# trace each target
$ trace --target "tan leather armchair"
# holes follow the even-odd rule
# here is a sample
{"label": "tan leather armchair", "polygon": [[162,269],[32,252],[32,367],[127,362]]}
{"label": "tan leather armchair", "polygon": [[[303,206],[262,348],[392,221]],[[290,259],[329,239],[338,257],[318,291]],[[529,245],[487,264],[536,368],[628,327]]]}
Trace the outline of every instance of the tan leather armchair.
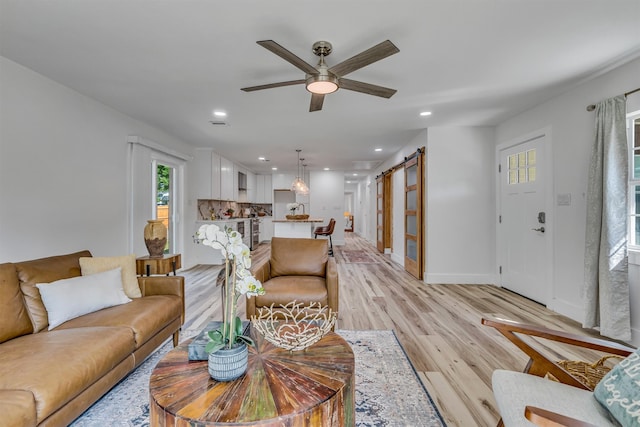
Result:
{"label": "tan leather armchair", "polygon": [[318,302],[323,306],[329,306],[333,311],[338,312],[339,296],[339,284],[336,260],[328,255],[327,240],[274,237],[271,242],[271,253],[270,258],[252,268],[252,272],[257,279],[261,281],[265,290],[264,295],[246,299],[246,315],[248,320],[257,313],[256,308],[283,305],[295,300],[302,303],[306,306],[313,302]]}

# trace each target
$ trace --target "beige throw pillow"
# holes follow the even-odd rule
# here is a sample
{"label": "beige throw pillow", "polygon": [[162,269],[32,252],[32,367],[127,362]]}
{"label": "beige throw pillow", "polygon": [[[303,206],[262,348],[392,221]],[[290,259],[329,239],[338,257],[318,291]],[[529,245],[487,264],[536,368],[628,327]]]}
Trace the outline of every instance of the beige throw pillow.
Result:
{"label": "beige throw pillow", "polygon": [[109,307],[127,303],[131,301],[124,293],[121,280],[121,270],[119,267],[115,269],[91,275],[81,276],[60,280],[50,283],[36,283],[48,315],[49,331],[68,320]]}
{"label": "beige throw pillow", "polygon": [[136,255],[132,255],[108,257],[83,257],[79,258],[79,262],[82,274],[84,276],[111,270],[120,267],[122,270],[122,281],[125,294],[130,298],[140,298],[142,295],[139,286],[136,274]]}

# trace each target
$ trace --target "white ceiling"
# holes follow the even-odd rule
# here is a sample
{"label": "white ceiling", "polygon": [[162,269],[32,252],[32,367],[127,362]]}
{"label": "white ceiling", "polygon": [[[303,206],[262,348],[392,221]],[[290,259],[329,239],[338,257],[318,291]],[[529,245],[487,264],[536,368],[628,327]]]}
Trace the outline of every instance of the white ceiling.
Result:
{"label": "white ceiling", "polygon": [[[303,0],[181,0],[0,0],[0,54],[120,111],[155,126],[195,146],[213,147],[220,154],[259,172],[270,172],[271,166],[295,170],[296,148],[300,148],[310,171],[328,167],[350,173],[366,171],[407,144],[425,127],[494,125],[613,67],[640,55],[640,0],[327,0],[314,2]],[[331,66],[389,38],[401,52],[350,74],[349,78],[399,90],[390,100],[344,90],[326,96],[322,112],[308,112],[310,95],[301,85],[244,93],[242,87],[304,78],[302,72],[254,42],[271,38],[311,64],[318,62],[310,47],[317,40],[331,41],[334,51],[326,60]],[[215,109],[227,111],[226,126],[213,126],[209,122]],[[422,110],[433,111],[432,117],[419,117]],[[259,162],[258,156],[266,156],[271,162]]]}

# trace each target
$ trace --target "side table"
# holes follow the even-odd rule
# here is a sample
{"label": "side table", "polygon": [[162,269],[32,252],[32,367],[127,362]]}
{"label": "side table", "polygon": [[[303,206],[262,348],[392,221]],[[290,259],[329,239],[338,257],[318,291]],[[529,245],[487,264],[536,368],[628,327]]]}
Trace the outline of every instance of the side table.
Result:
{"label": "side table", "polygon": [[155,257],[153,258],[149,256],[140,257],[136,259],[136,271],[138,275],[144,275],[148,276],[153,275],[159,275],[164,274],[168,275],[171,271],[175,277],[177,269],[181,268],[181,254],[168,254],[161,257]]}

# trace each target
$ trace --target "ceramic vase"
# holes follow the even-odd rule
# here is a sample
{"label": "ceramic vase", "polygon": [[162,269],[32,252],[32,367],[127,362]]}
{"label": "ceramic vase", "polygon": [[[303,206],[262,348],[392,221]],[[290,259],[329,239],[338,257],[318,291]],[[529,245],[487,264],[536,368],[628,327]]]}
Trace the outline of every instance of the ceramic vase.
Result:
{"label": "ceramic vase", "polygon": [[161,258],[163,255],[167,240],[167,229],[161,220],[148,220],[148,224],[144,227],[144,238],[147,249],[151,258]]}
{"label": "ceramic vase", "polygon": [[226,382],[235,380],[244,374],[248,365],[248,346],[244,343],[240,343],[230,349],[224,348],[215,352],[209,353],[208,362],[208,371],[212,379],[221,382]]}

